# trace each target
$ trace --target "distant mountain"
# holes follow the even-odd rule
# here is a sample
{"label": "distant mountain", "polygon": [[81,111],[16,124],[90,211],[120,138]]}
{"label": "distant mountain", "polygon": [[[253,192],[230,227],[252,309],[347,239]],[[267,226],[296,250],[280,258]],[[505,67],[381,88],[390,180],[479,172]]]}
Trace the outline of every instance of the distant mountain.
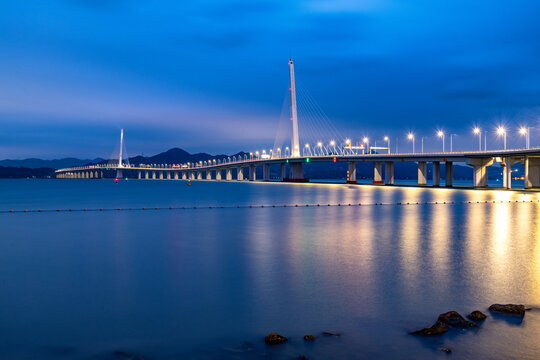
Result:
{"label": "distant mountain", "polygon": [[[179,148],[174,148],[150,157],[136,156],[129,159],[129,163],[133,165],[148,164],[181,164],[189,162],[193,163],[194,162],[211,160],[215,159],[217,160],[226,158],[230,155],[213,155],[205,153],[201,153],[191,154],[184,150]],[[241,152],[230,156],[243,156],[247,153]],[[99,163],[107,163],[116,160],[104,160]]]}
{"label": "distant mountain", "polygon": [[14,167],[8,167],[0,166],[0,178],[45,178],[54,177],[54,173],[55,169],[51,168],[36,168]]}
{"label": "distant mountain", "polygon": [[51,160],[44,160],[36,158],[30,158],[22,160],[0,160],[0,166],[9,167],[21,167],[33,169],[44,168],[50,168],[57,169],[78,166],[82,166],[91,163],[98,163],[103,161],[105,159],[98,158],[91,160],[85,159],[67,158]]}

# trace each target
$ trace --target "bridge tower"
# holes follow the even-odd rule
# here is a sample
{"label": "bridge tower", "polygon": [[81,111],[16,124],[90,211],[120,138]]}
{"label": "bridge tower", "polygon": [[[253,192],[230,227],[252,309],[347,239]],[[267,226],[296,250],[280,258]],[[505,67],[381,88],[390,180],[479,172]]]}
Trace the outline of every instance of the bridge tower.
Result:
{"label": "bridge tower", "polygon": [[121,130],[120,145],[119,156],[119,160],[116,174],[116,178],[122,178],[123,176],[122,169],[120,169],[124,166],[122,165],[123,147],[123,127]]}
{"label": "bridge tower", "polygon": [[290,87],[291,105],[291,110],[292,130],[292,134],[291,153],[292,157],[299,157],[300,155],[299,139],[298,128],[297,109],[296,100],[295,79],[294,72],[294,65],[292,60],[290,57],[289,62]]}
{"label": "bridge tower", "polygon": [[[294,66],[293,60],[289,58],[290,93],[291,99],[291,112],[292,130],[291,153],[291,158],[300,158],[300,149],[298,127],[296,96]],[[290,177],[282,180],[286,181],[303,182],[310,180],[304,178],[303,173],[302,162],[291,159],[290,164]]]}

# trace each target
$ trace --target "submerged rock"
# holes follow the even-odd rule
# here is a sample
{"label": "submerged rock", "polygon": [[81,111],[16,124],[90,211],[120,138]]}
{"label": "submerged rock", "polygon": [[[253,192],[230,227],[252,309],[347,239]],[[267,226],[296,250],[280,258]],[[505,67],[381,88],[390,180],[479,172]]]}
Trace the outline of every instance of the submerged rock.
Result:
{"label": "submerged rock", "polygon": [[330,331],[326,330],[328,331],[323,331],[322,334],[326,336],[333,336],[337,337],[341,336],[341,334],[337,332],[333,331]]}
{"label": "submerged rock", "polygon": [[437,322],[441,322],[447,326],[450,326],[460,328],[470,328],[477,327],[475,323],[468,321],[456,311],[450,311],[439,315]]}
{"label": "submerged rock", "polygon": [[288,339],[288,338],[274,332],[270,332],[265,338],[265,343],[270,345],[274,345],[283,343],[289,340]]}
{"label": "submerged rock", "polygon": [[425,328],[412,332],[411,334],[415,335],[426,336],[435,336],[440,335],[448,331],[448,329],[444,323],[437,321],[435,324],[430,327]]}
{"label": "submerged rock", "polygon": [[471,312],[467,317],[472,320],[475,321],[482,321],[486,319],[488,317],[480,311],[478,310],[475,311]]}
{"label": "submerged rock", "polygon": [[448,354],[452,353],[452,350],[450,348],[442,347],[443,348],[439,348],[439,350]]}
{"label": "submerged rock", "polygon": [[316,337],[314,335],[310,334],[306,335],[303,336],[304,340],[308,341],[312,341],[316,339]]}
{"label": "submerged rock", "polygon": [[520,304],[492,304],[489,308],[490,311],[508,314],[523,316],[525,315],[525,306]]}

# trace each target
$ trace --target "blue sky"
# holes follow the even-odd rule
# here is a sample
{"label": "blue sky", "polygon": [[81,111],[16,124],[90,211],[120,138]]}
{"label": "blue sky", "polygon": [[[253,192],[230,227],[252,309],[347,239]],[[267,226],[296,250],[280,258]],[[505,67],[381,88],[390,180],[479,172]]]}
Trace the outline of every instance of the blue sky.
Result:
{"label": "blue sky", "polygon": [[[440,146],[434,134],[438,127],[455,134],[455,147],[466,149],[475,144],[470,130],[476,123],[489,132],[488,147],[501,146],[492,131],[501,123],[509,129],[508,142],[517,146],[523,141],[514,133],[519,125],[531,125],[531,143],[535,144],[540,118],[540,21],[540,3],[532,0],[500,1],[440,1],[418,0],[218,1],[66,0],[3,2],[0,18],[0,158],[40,157],[45,158],[110,156],[122,126],[125,130],[128,154],[154,154],[175,146],[191,151],[223,153],[266,148],[273,146],[288,85],[287,60],[290,54],[295,60],[297,79],[322,108],[340,134],[357,140],[366,135],[375,140],[387,135],[399,140],[400,150],[407,150],[406,132],[413,130],[417,137],[425,136],[426,149]],[[307,130],[311,125],[308,118],[300,118],[300,131]]]}

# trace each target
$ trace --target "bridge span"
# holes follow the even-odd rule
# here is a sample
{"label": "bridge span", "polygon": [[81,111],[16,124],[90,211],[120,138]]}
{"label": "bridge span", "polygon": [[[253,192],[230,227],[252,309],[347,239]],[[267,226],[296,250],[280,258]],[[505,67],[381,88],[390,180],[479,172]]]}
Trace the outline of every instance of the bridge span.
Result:
{"label": "bridge span", "polygon": [[[77,167],[56,170],[56,178],[81,178],[86,179],[106,177],[113,170],[118,178],[127,177],[144,180],[183,180],[256,181],[256,168],[263,167],[263,181],[270,181],[270,166],[280,166],[279,181],[300,182],[308,181],[303,174],[303,165],[312,162],[348,162],[347,183],[357,183],[356,164],[362,162],[371,162],[374,168],[373,184],[394,185],[394,163],[399,162],[415,162],[418,167],[417,185],[428,185],[427,163],[432,163],[432,186],[441,186],[440,168],[443,163],[445,168],[445,187],[453,187],[453,163],[461,163],[473,167],[473,187],[478,188],[488,187],[488,168],[497,162],[503,169],[503,188],[511,188],[511,166],[520,162],[524,167],[525,188],[540,188],[540,147],[531,149],[518,149],[460,152],[372,154],[352,154],[278,157],[263,159],[259,157],[227,158],[187,164],[150,166],[142,165],[137,166],[120,163],[113,165],[108,164]],[[287,165],[290,171],[286,172]]]}

